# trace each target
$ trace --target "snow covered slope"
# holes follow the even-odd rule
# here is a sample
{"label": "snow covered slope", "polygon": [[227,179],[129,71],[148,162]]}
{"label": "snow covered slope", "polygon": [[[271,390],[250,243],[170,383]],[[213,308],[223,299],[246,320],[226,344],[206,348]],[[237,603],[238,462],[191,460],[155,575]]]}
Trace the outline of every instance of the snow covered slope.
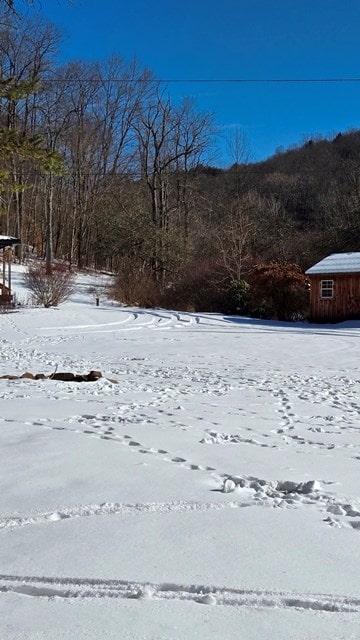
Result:
{"label": "snow covered slope", "polygon": [[[123,308],[102,300],[98,308],[89,289],[91,278],[83,276],[72,299],[57,309],[23,309],[17,313],[0,314],[0,375],[62,371],[86,374],[91,368],[103,371],[104,379],[91,383],[0,379],[0,638],[23,640],[97,639],[226,640],[357,639],[360,634],[359,553],[360,519],[360,383],[358,349],[360,325],[321,326],[265,322],[217,315]],[[13,280],[21,296],[21,272],[15,268]]]}

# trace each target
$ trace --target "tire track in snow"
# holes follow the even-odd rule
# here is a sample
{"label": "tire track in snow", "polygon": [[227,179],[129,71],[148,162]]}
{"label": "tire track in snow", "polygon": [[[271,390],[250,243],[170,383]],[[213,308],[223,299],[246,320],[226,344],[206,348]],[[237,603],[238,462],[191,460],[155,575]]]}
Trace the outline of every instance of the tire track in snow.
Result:
{"label": "tire track in snow", "polygon": [[59,330],[69,332],[73,335],[75,334],[103,333],[125,331],[131,331],[137,329],[161,329],[176,328],[198,324],[198,319],[190,317],[183,318],[177,313],[168,312],[162,313],[154,311],[144,312],[140,310],[136,311],[126,311],[125,317],[118,321],[113,322],[72,325],[57,327],[46,327],[41,329],[43,330],[59,332]]}
{"label": "tire track in snow", "polygon": [[81,578],[30,576],[0,575],[0,593],[14,593],[22,596],[71,599],[88,598],[96,598],[135,599],[185,601],[203,604],[251,608],[280,609],[293,609],[333,613],[360,613],[360,598],[330,594],[318,594],[265,590],[251,590],[203,585],[167,583],[141,582],[125,580],[104,580]]}

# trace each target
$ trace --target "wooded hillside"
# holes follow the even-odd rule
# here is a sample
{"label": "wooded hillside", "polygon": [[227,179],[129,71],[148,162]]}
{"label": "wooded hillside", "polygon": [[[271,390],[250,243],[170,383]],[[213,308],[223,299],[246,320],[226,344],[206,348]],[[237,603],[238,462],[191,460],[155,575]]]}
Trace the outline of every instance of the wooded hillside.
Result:
{"label": "wooded hillside", "polygon": [[257,264],[298,264],[303,270],[330,252],[360,251],[360,131],[334,134],[330,139],[315,139],[258,163],[247,163],[237,137],[232,140],[232,164],[227,170],[207,165],[216,140],[216,124],[211,115],[200,113],[190,99],[173,105],[164,86],[158,83],[149,70],[115,56],[102,63],[74,61],[62,66],[57,63],[60,34],[54,25],[27,22],[8,15],[0,31],[0,119],[2,148],[0,174],[1,204],[0,233],[21,237],[22,243],[19,258],[27,251],[51,261],[55,258],[80,268],[93,267],[118,273],[117,294],[123,301],[147,304],[165,303],[191,308],[235,310],[231,297],[244,299],[244,287]]}

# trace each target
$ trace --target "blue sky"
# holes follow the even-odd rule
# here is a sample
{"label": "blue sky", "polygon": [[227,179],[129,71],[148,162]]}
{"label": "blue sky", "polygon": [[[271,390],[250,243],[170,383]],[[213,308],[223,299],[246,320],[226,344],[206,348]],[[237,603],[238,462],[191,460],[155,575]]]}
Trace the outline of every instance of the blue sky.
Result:
{"label": "blue sky", "polygon": [[[157,77],[167,79],[223,79],[360,77],[360,0],[73,0],[71,4],[64,0],[42,0],[42,14],[61,28],[65,36],[62,48],[63,60],[77,58],[90,60],[103,59],[115,53],[127,58],[136,57],[141,65],[151,68]],[[360,126],[360,83],[284,84],[185,83],[167,85],[174,100],[184,95],[196,96],[199,110],[214,112],[216,122],[224,138],[238,126],[244,132],[249,142],[252,159],[256,161],[272,155],[278,147],[286,148],[316,134],[328,135]],[[231,161],[224,142],[212,159],[214,164],[225,165]]]}

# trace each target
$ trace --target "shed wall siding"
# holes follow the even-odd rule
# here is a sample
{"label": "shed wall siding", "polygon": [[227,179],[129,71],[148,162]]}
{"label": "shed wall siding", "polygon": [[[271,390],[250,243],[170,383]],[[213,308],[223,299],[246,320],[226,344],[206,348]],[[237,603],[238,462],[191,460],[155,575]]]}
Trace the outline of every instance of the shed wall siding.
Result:
{"label": "shed wall siding", "polygon": [[[360,274],[331,274],[327,273],[322,275],[310,276],[311,285],[310,296],[310,320],[314,322],[339,322],[348,319],[360,319]],[[334,281],[334,297],[330,299],[321,299],[321,280],[328,280],[330,279]]]}

